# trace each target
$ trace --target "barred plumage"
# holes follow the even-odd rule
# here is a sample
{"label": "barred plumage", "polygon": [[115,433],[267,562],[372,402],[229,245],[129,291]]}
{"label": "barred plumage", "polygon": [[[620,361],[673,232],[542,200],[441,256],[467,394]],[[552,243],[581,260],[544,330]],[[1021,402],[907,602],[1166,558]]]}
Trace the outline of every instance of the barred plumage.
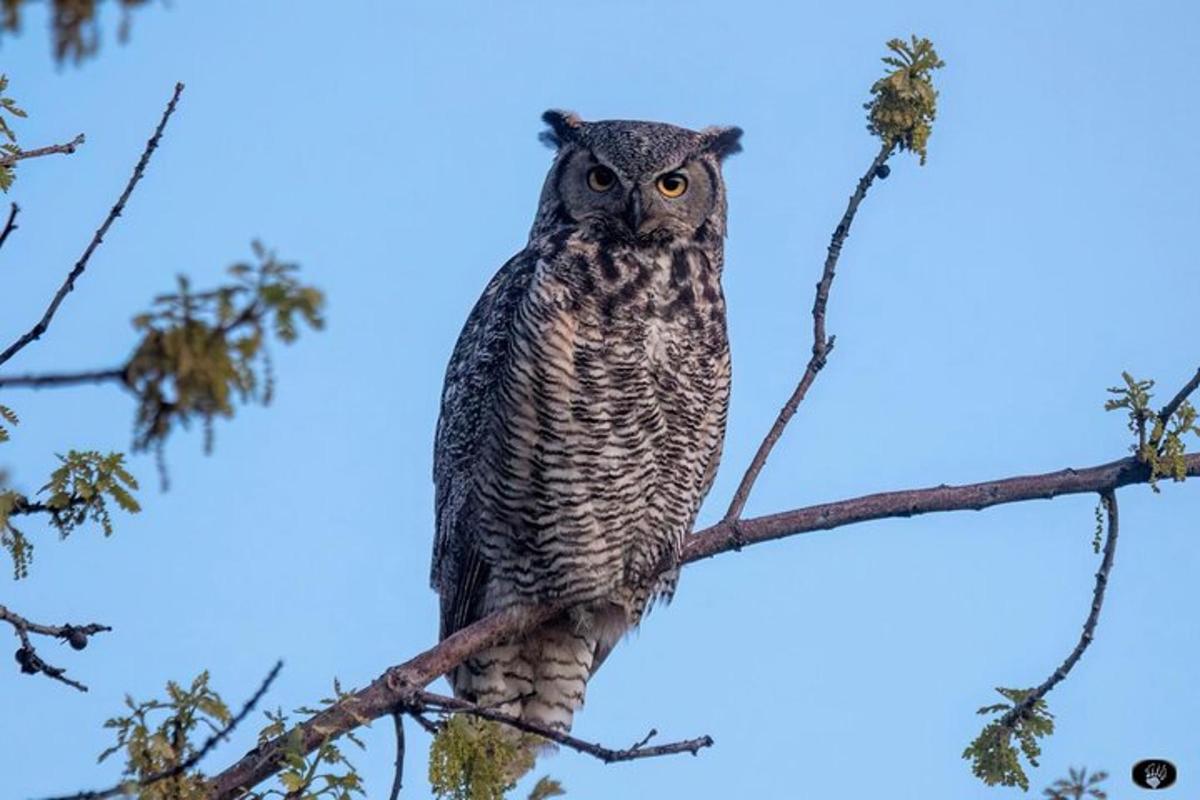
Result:
{"label": "barred plumage", "polygon": [[656,598],[674,593],[681,547],[717,469],[725,428],[731,374],[721,277],[726,212],[720,161],[738,148],[738,128],[693,131],[658,123],[615,121],[585,123],[562,112],[546,112],[547,140],[559,150],[546,181],[529,243],[493,277],[465,324],[447,370],[435,445],[436,533],[431,581],[441,596],[443,637],[499,608],[551,599],[569,601],[573,610],[521,640],[480,653],[450,676],[457,695],[566,731],[582,703],[587,679]]}

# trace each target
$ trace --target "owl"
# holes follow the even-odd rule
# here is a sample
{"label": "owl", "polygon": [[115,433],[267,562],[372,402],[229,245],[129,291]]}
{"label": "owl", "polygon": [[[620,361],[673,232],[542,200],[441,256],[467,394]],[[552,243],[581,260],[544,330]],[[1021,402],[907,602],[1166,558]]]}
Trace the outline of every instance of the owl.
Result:
{"label": "owl", "polygon": [[436,527],[431,582],[440,597],[442,639],[488,614],[509,607],[555,600],[570,609],[539,629],[470,658],[449,675],[456,696],[555,730],[569,731],[590,676],[657,598],[670,599],[676,587],[682,546],[715,475],[723,445],[730,389],[730,360],[721,277],[727,206],[721,163],[740,148],[740,128],[714,127],[696,131],[662,123],[616,120],[586,122],[568,112],[546,111],[541,139],[555,150],[527,245],[498,270],[465,322],[447,369],[435,439],[434,470]]}

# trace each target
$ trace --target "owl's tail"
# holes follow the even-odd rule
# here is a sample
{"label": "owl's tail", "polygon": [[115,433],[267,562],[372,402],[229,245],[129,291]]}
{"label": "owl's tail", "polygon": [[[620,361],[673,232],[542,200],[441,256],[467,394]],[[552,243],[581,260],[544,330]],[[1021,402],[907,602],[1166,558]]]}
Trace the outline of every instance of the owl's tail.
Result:
{"label": "owl's tail", "polygon": [[469,659],[454,672],[453,681],[455,694],[464,699],[543,727],[566,732],[571,729],[574,712],[584,704],[587,681],[591,674],[598,641],[594,633],[579,631],[577,625],[567,618],[535,630],[521,642],[490,648]]}

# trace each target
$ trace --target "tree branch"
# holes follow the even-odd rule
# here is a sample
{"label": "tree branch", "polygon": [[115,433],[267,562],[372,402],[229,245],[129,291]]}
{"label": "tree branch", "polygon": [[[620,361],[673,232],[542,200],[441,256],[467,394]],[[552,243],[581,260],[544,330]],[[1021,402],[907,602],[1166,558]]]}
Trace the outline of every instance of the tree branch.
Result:
{"label": "tree branch", "polygon": [[87,687],[78,681],[65,677],[65,669],[48,664],[38,654],[30,638],[30,633],[59,639],[70,644],[73,649],[82,650],[87,646],[89,637],[98,633],[111,631],[112,627],[95,623],[84,625],[65,624],[60,626],[39,624],[31,621],[0,604],[0,621],[10,623],[21,644],[15,655],[22,672],[32,675],[40,673],[86,693]]}
{"label": "tree branch", "polygon": [[404,714],[399,710],[392,712],[396,741],[396,756],[394,764],[394,777],[388,800],[398,800],[402,789],[405,752],[405,737],[403,723]]}
{"label": "tree branch", "polygon": [[126,368],[123,366],[118,368],[70,373],[26,374],[27,375],[0,376],[0,388],[17,388],[21,387],[39,389],[102,383],[111,381],[124,382]]}
{"label": "tree branch", "polygon": [[1085,621],[1079,641],[1065,660],[1044,682],[1006,713],[1000,720],[1000,726],[1011,731],[1018,720],[1022,719],[1051,690],[1066,677],[1092,642],[1105,596],[1105,592],[1112,567],[1119,529],[1117,500],[1114,492],[1110,488],[1101,492],[1101,498],[1107,514],[1107,535],[1100,567],[1096,574],[1091,607]]}
{"label": "tree branch", "polygon": [[10,206],[10,213],[3,229],[0,233],[0,247],[2,247],[13,230],[19,227],[15,224],[15,220],[20,210],[17,204],[14,201]]}
{"label": "tree branch", "polygon": [[73,154],[79,146],[83,145],[86,137],[81,133],[71,141],[66,143],[47,146],[30,150],[21,150],[15,153],[0,157],[0,168],[9,167],[21,160],[56,154]]}
{"label": "tree branch", "polygon": [[45,800],[102,800],[120,795],[129,795],[138,789],[143,789],[162,781],[181,775],[196,766],[220,742],[228,737],[237,726],[241,724],[265,694],[282,669],[283,662],[278,660],[255,692],[246,702],[238,713],[221,729],[209,736],[201,747],[191,756],[172,767],[152,774],[136,781],[123,781],[107,789],[98,791],[83,791],[70,795],[48,798]]}
{"label": "tree branch", "polygon": [[582,753],[593,756],[606,764],[688,752],[695,756],[700,750],[714,745],[713,739],[708,735],[692,739],[646,747],[647,743],[658,733],[653,729],[642,740],[628,748],[617,750],[577,738],[557,730],[539,725],[458,699],[418,690],[413,691],[402,707],[420,712],[429,710],[464,713],[504,724],[522,731],[536,735]]}
{"label": "tree branch", "polygon": [[90,258],[115,220],[122,212],[132,192],[142,177],[145,169],[160,140],[166,125],[174,110],[185,85],[177,83],[173,94],[158,124],[146,145],[122,193],[96,232],[82,255],[57,292],[40,320],[27,332],[0,354],[0,364],[5,363],[24,347],[44,334],[66,295],[73,290],[75,282],[83,273]]}
{"label": "tree branch", "polygon": [[[87,371],[59,373],[36,373],[10,376],[0,375],[0,388],[30,388],[35,389],[71,387],[81,385],[114,382],[128,386],[128,373],[130,361],[117,367]],[[214,335],[223,337],[255,321],[263,312],[262,306],[256,302],[248,306],[238,317],[226,324],[214,329]]]}
{"label": "tree branch", "polygon": [[[997,505],[1037,499],[1050,499],[1062,495],[1103,492],[1127,485],[1149,483],[1150,466],[1130,457],[1097,466],[1081,469],[1068,468],[1060,471],[957,486],[943,485],[927,488],[881,493],[744,520],[735,524],[722,522],[697,532],[685,544],[682,562],[691,563],[742,547],[789,536],[879,519],[914,516],[934,512],[982,509]],[[1200,476],[1200,453],[1184,457],[1187,475]]]}
{"label": "tree branch", "polygon": [[92,501],[76,494],[71,496],[63,506],[55,507],[43,502],[32,502],[22,495],[18,495],[12,508],[9,512],[9,517],[42,513],[55,514],[60,514],[82,505],[86,505]]}
{"label": "tree branch", "polygon": [[813,337],[812,354],[802,377],[760,445],[734,494],[722,521],[733,522],[740,517],[759,474],[772,450],[801,403],[834,347],[835,337],[826,335],[825,322],[826,307],[839,256],[859,206],[876,177],[884,177],[887,173],[883,172],[884,165],[895,149],[895,142],[885,141],[869,168],[859,180],[855,192],[851,195],[846,209],[831,238],[821,278],[817,284],[813,308]]}
{"label": "tree branch", "polygon": [[[738,521],[743,538],[736,536],[733,523],[722,522],[690,536],[681,561],[691,563],[752,544],[818,530],[825,530],[876,519],[911,516],[940,511],[977,510],[995,505],[1074,494],[1102,492],[1149,481],[1150,467],[1130,457],[1107,464],[959,486],[946,486],[877,494]],[[508,608],[471,624],[405,663],[390,668],[369,685],[296,726],[294,730],[256,748],[210,781],[210,800],[232,800],[278,771],[292,734],[304,752],[314,751],[321,743],[390,713],[417,689],[423,688],[470,656],[490,646],[515,638],[564,611],[564,604],[546,604],[541,606]],[[1188,476],[1200,476],[1200,454],[1185,456]]]}
{"label": "tree branch", "polygon": [[1158,418],[1165,430],[1170,419],[1193,391],[1200,387],[1200,368],[1198,368],[1195,374],[1180,390],[1158,413]]}

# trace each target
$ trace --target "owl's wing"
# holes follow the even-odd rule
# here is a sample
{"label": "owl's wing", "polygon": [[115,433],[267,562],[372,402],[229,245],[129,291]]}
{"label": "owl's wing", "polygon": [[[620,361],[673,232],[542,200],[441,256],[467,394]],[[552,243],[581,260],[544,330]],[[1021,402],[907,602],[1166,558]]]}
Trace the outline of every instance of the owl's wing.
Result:
{"label": "owl's wing", "polygon": [[526,249],[508,261],[491,280],[466,321],[447,368],[435,440],[434,467],[436,529],[430,581],[441,597],[441,633],[442,639],[477,619],[488,572],[476,548],[478,508],[475,497],[474,474],[483,424],[507,356],[514,312],[528,289],[537,261],[537,254]]}

